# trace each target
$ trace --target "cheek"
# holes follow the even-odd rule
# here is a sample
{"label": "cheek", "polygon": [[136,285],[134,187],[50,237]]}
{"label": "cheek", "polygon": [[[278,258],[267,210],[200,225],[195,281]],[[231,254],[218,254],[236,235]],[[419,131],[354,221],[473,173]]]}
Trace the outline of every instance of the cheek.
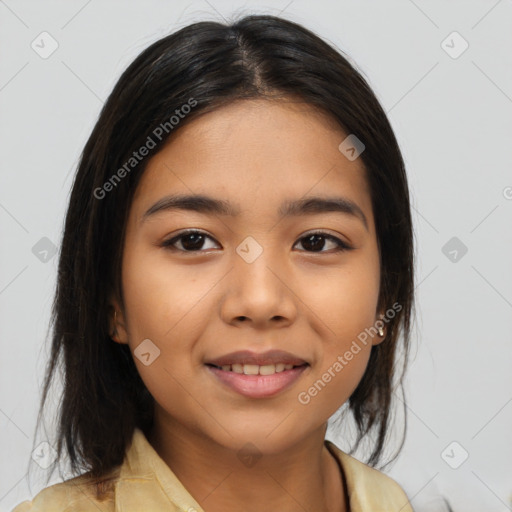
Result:
{"label": "cheek", "polygon": [[295,283],[302,283],[300,292],[306,305],[314,312],[317,319],[317,328],[331,341],[331,345],[342,351],[346,343],[350,344],[351,340],[375,322],[379,291],[380,272],[378,259],[372,254],[367,252],[352,256],[352,260],[347,264],[328,270],[322,269],[317,272],[315,277],[309,274],[307,279],[301,281],[298,275]]}
{"label": "cheek", "polygon": [[192,267],[185,267],[185,271],[169,264],[157,251],[139,250],[134,246],[131,250],[126,252],[123,264],[123,288],[126,310],[126,321],[129,345],[138,371],[147,388],[157,401],[165,401],[169,393],[175,396],[180,396],[179,382],[187,378],[191,370],[191,360],[193,352],[193,340],[197,339],[204,326],[201,319],[207,318],[201,299],[211,286],[192,271]]}
{"label": "cheek", "polygon": [[348,337],[346,338],[338,338],[333,344],[325,345],[322,359],[318,363],[314,371],[307,380],[297,396],[298,403],[300,403],[304,413],[308,413],[316,409],[315,415],[321,418],[327,418],[331,416],[347,401],[360,382],[365,372],[371,352],[371,343],[363,344],[355,338]]}
{"label": "cheek", "polygon": [[194,265],[172,265],[165,257],[164,249],[144,249],[135,247],[132,251],[126,253],[123,265],[123,288],[127,310],[129,333],[134,342],[140,339],[151,338],[168,345],[174,339],[192,338],[202,330],[201,318],[207,318],[202,309],[202,301],[216,281],[212,272],[207,270],[207,264],[201,272]]}
{"label": "cheek", "polygon": [[378,298],[380,273],[378,260],[372,254],[353,260],[352,264],[321,275],[309,289],[307,303],[316,314],[316,327],[323,339],[321,356],[316,369],[302,390],[304,394],[299,398],[299,402],[305,405],[310,403],[323,409],[325,414],[332,414],[348,399],[359,383],[365,373],[372,347],[372,336],[376,332],[370,329],[375,323]]}

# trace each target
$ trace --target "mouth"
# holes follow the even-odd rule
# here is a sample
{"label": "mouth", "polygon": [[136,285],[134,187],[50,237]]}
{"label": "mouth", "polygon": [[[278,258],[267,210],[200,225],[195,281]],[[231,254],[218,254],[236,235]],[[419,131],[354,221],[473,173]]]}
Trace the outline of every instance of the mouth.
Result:
{"label": "mouth", "polygon": [[310,365],[307,361],[289,352],[278,350],[269,350],[263,353],[258,353],[246,350],[230,353],[205,362],[206,367],[214,378],[214,383],[220,383],[224,389],[228,389],[249,398],[265,398],[273,396],[291,387]]}
{"label": "mouth", "polygon": [[237,373],[256,374],[244,372],[246,368],[251,372],[255,371],[255,367],[264,368],[263,372],[273,370],[272,373],[278,373],[290,369],[297,366],[301,366],[309,362],[289,352],[278,350],[269,350],[262,353],[258,353],[248,350],[243,350],[229,353],[214,359],[207,360],[206,364],[218,367],[226,371],[233,371]]}
{"label": "mouth", "polygon": [[308,363],[298,364],[288,364],[282,363],[261,365],[253,364],[245,364],[237,363],[218,366],[207,362],[206,365],[225,372],[232,372],[237,374],[250,375],[258,375],[265,376],[272,375],[297,368],[308,366]]}
{"label": "mouth", "polygon": [[264,353],[257,353],[249,351],[237,351],[205,362],[205,366],[213,377],[215,384],[221,384],[224,389],[228,389],[249,398],[266,398],[274,396],[290,388],[310,366],[310,363],[299,357],[285,351],[271,350]]}

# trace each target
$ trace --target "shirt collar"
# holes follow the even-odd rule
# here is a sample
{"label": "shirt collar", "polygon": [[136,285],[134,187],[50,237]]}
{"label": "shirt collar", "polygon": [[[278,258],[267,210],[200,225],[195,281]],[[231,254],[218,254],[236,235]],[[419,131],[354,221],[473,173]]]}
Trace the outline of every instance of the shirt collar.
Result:
{"label": "shirt collar", "polygon": [[[142,431],[136,428],[130,445],[120,471],[119,479],[116,485],[115,496],[115,512],[137,512],[141,510],[168,510],[174,512],[205,512],[151,445]],[[385,502],[382,497],[388,495],[390,483],[396,486],[390,505],[396,504],[395,498],[403,493],[397,484],[378,471],[370,467],[344,452],[327,439],[324,443],[338,461],[345,478],[350,502],[350,512],[362,512],[368,510],[381,510]],[[403,512],[413,512],[406,501],[401,508],[395,508]]]}
{"label": "shirt collar", "polygon": [[[142,510],[168,510],[174,512],[205,512],[190,494],[169,467],[158,454],[149,442],[141,429],[135,428],[131,445],[127,451],[121,470],[116,490],[115,502],[116,506],[115,512],[138,512]],[[133,492],[135,484],[138,492]]]}

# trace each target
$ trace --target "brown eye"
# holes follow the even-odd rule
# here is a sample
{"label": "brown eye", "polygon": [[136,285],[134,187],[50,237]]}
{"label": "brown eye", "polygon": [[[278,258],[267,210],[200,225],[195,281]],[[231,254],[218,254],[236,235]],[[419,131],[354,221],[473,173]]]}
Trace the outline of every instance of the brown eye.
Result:
{"label": "brown eye", "polygon": [[[302,237],[299,241],[306,250],[308,252],[335,252],[348,250],[353,249],[341,240],[334,236],[324,232],[314,232]],[[322,250],[326,245],[326,239],[335,245],[334,251],[326,251]]]}
{"label": "brown eye", "polygon": [[[213,238],[200,231],[194,230],[188,230],[190,231],[183,232],[176,236],[162,243],[162,247],[165,247],[171,250],[178,250],[184,252],[196,252],[202,250],[205,242],[208,239],[213,240]],[[181,247],[177,246],[178,243]]]}
{"label": "brown eye", "polygon": [[[330,252],[328,253],[337,252],[353,249],[350,246],[338,238],[325,232],[314,232],[300,238],[297,243],[301,243],[306,252],[315,252],[317,253]],[[170,250],[175,250],[183,252],[204,252],[204,245],[207,240],[214,240],[212,237],[201,231],[195,230],[187,230],[170,239],[165,241],[160,245]],[[323,250],[329,243],[333,244],[334,248],[327,247],[327,250]]]}

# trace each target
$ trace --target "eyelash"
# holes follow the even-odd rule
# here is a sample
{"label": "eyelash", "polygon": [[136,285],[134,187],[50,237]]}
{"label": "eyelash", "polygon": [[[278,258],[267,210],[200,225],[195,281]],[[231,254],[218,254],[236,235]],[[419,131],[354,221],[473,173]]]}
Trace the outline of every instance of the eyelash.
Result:
{"label": "eyelash", "polygon": [[[352,250],[353,248],[338,238],[324,231],[314,231],[302,236],[297,242],[310,236],[317,235],[332,241],[338,246],[336,249],[329,251],[305,251],[314,254],[328,253],[329,254]],[[170,239],[163,242],[161,246],[170,251],[177,251],[187,253],[199,253],[204,252],[203,250],[189,251],[173,247],[176,242],[190,234],[199,234],[211,239],[214,240],[211,236],[202,231],[191,229],[182,232]]]}

